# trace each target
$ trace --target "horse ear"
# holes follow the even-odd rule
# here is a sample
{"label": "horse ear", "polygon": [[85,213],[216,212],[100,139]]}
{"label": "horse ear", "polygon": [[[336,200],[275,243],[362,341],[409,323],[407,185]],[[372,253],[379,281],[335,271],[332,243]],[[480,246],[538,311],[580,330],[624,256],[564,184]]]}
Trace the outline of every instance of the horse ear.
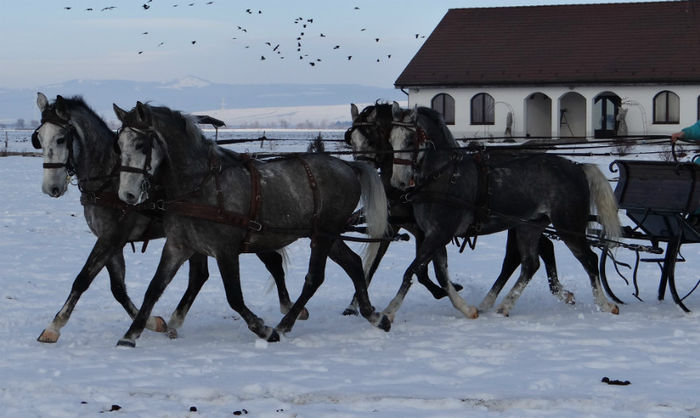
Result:
{"label": "horse ear", "polygon": [[395,101],[392,104],[392,114],[393,120],[398,121],[402,120],[403,113],[401,108],[399,104]]}
{"label": "horse ear", "polygon": [[118,119],[123,123],[125,122],[125,117],[126,119],[127,112],[119,107],[114,103],[113,104],[113,110]]}
{"label": "horse ear", "polygon": [[415,104],[413,108],[411,111],[410,115],[410,119],[411,121],[415,121],[417,120],[418,112],[418,106],[416,105]]}
{"label": "horse ear", "polygon": [[65,99],[61,95],[57,95],[55,102],[55,112],[57,116],[66,121],[70,119],[70,112],[67,107]]}
{"label": "horse ear", "polygon": [[356,120],[359,115],[359,112],[357,106],[353,103],[351,103],[351,117],[353,122]]}
{"label": "horse ear", "polygon": [[149,125],[150,125],[150,113],[148,107],[141,102],[137,100],[136,111],[137,120],[140,124]]}
{"label": "horse ear", "polygon": [[40,111],[43,112],[47,107],[49,105],[47,97],[42,93],[38,91],[37,96],[37,105]]}

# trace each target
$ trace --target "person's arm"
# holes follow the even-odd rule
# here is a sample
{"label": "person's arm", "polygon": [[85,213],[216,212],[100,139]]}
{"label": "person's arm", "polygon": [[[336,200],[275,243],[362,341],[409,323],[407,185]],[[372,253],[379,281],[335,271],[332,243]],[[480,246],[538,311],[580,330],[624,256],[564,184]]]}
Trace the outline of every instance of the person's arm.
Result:
{"label": "person's arm", "polygon": [[700,141],[700,121],[699,121],[695,123],[695,124],[688,127],[682,129],[681,131],[683,134],[682,138],[686,140]]}

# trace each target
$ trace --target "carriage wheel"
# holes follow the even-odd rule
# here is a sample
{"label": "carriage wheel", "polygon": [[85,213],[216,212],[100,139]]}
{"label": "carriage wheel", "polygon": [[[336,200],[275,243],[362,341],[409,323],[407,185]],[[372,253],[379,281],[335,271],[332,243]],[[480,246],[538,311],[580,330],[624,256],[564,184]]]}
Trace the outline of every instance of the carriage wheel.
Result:
{"label": "carriage wheel", "polygon": [[681,244],[682,246],[680,235],[676,240],[668,242],[665,255],[658,295],[658,300],[663,300],[666,287],[667,285],[675,303],[686,313],[691,312],[689,308],[686,307],[682,299],[679,295],[677,291],[675,279],[675,267]]}
{"label": "carriage wheel", "polygon": [[600,259],[599,264],[600,277],[602,285],[607,295],[615,302],[619,304],[624,304],[624,302],[617,297],[612,291],[607,280],[606,267],[608,256],[608,252],[604,247],[601,251],[601,255]]}

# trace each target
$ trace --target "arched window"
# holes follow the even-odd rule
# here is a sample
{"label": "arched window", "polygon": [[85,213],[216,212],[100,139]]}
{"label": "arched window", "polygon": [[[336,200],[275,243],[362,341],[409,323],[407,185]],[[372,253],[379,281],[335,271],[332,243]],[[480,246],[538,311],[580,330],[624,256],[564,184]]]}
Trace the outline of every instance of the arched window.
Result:
{"label": "arched window", "polygon": [[654,118],[654,124],[675,124],[679,123],[680,103],[679,96],[671,91],[661,91],[653,98]]}
{"label": "arched window", "polygon": [[492,96],[486,93],[479,93],[472,97],[471,102],[471,125],[493,125],[495,120],[494,113],[494,100]]}
{"label": "arched window", "polygon": [[442,114],[446,124],[449,125],[455,125],[455,102],[453,97],[448,94],[442,93],[437,95],[432,99],[431,104],[432,109]]}

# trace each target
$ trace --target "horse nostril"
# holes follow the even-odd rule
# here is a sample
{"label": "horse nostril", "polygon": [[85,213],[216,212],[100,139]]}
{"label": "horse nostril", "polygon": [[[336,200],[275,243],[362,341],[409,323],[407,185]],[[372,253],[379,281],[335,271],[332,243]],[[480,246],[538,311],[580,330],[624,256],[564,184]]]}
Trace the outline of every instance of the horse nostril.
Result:
{"label": "horse nostril", "polygon": [[60,195],[60,191],[58,187],[53,187],[51,190],[51,196],[54,197],[58,197]]}
{"label": "horse nostril", "polygon": [[132,204],[136,202],[136,198],[137,199],[135,195],[131,193],[127,193],[126,195],[126,199],[127,203],[128,203]]}

